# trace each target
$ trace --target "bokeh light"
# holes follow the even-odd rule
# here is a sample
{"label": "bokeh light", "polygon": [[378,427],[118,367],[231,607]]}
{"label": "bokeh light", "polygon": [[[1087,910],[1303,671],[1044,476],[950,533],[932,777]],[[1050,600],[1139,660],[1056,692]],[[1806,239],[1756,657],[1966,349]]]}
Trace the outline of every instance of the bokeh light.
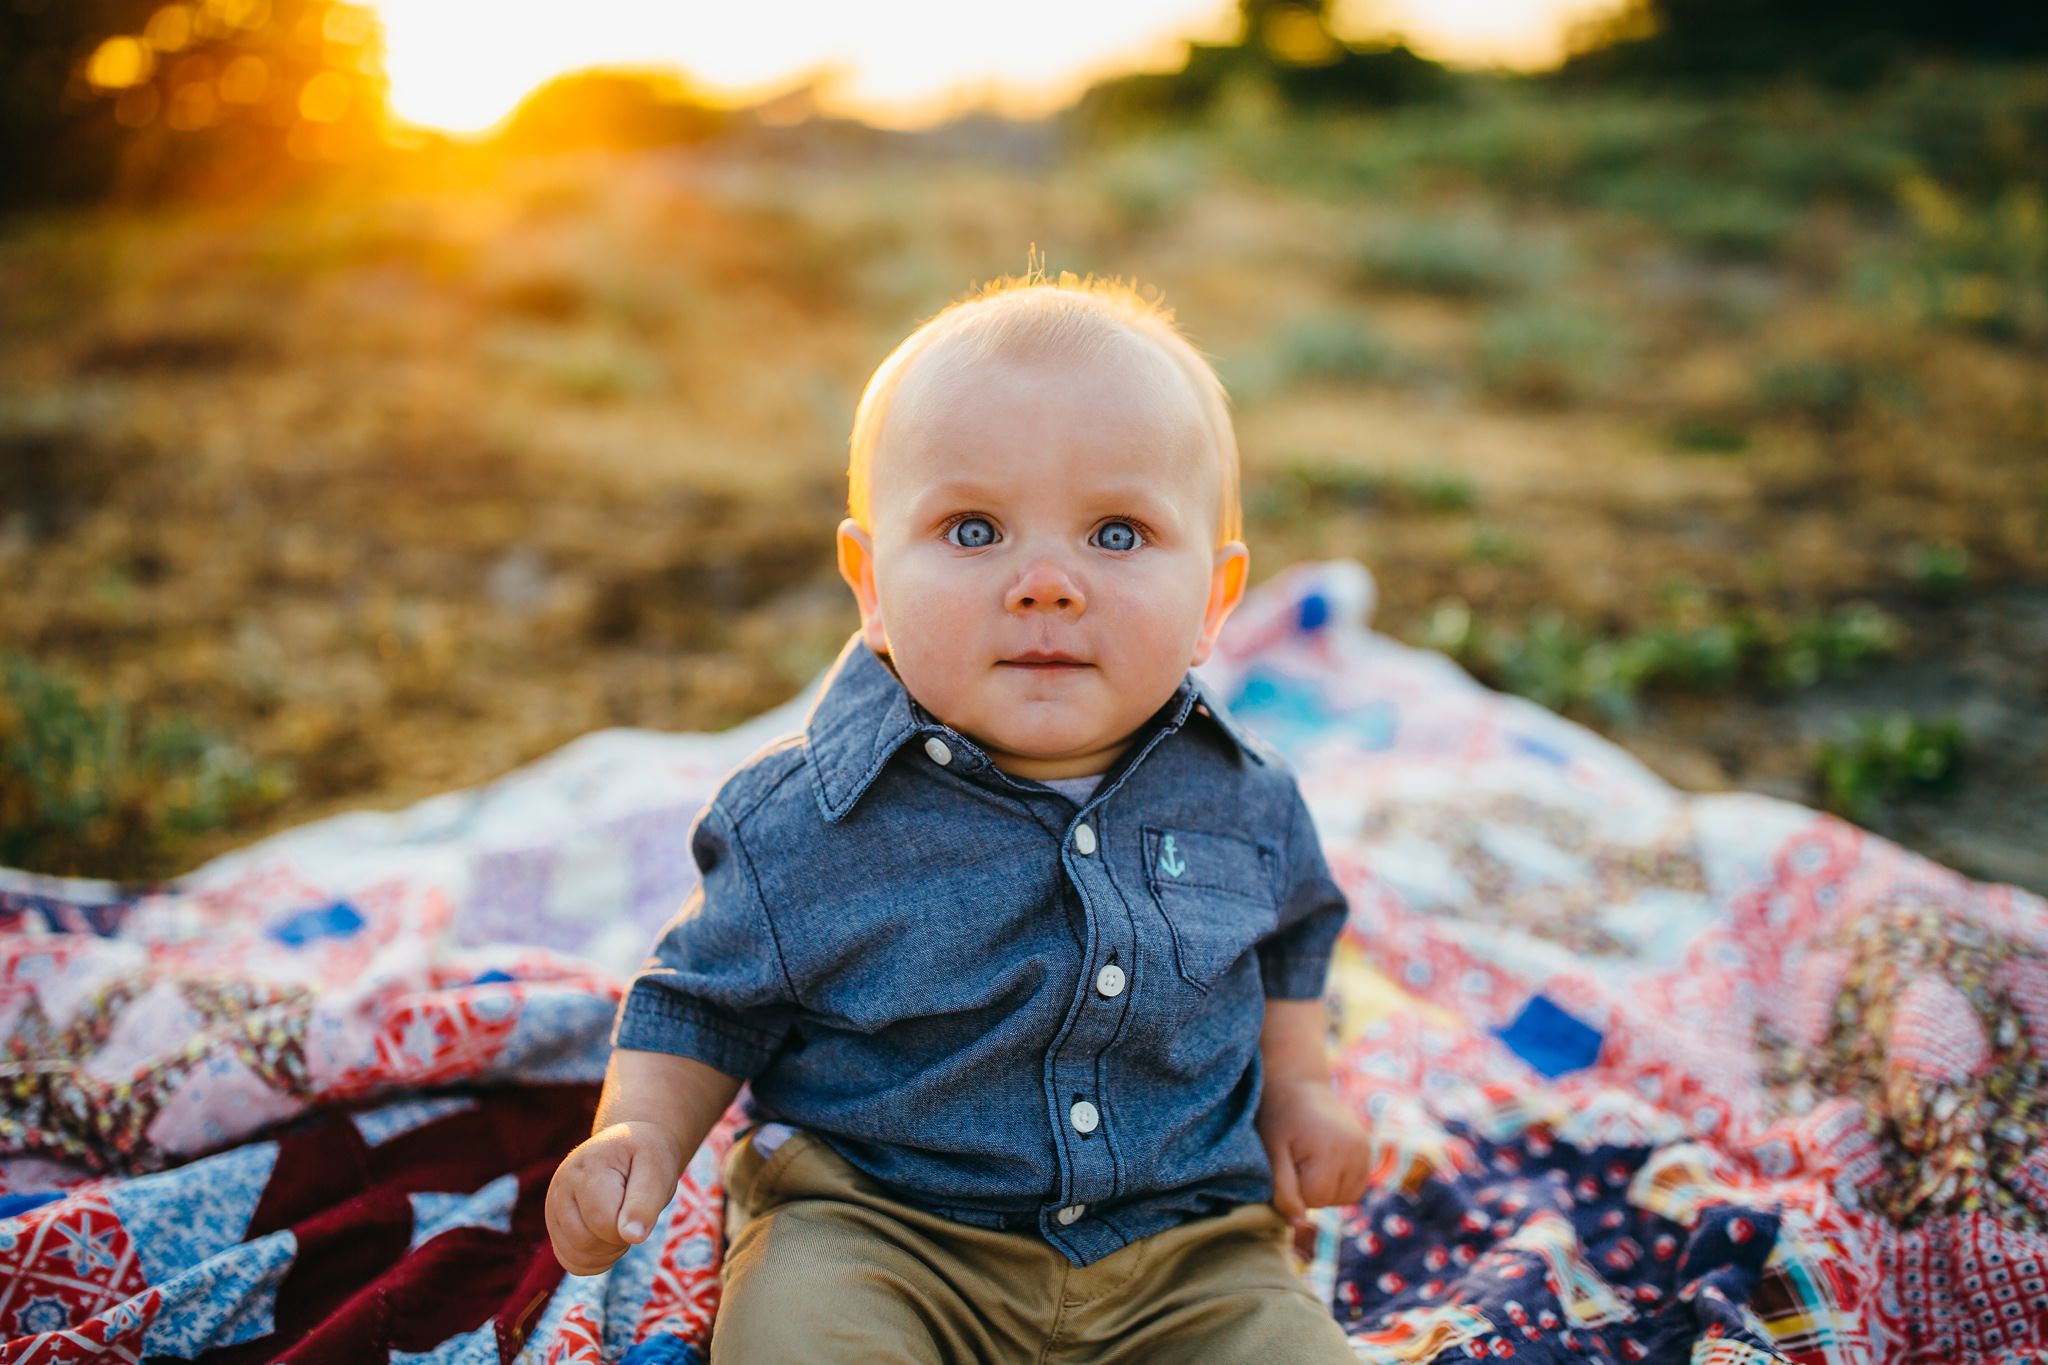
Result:
{"label": "bokeh light", "polygon": [[109,91],[126,89],[138,85],[149,78],[155,67],[155,55],[150,47],[134,37],[117,36],[105,40],[92,55],[87,64],[88,79],[98,88]]}
{"label": "bokeh light", "polygon": [[328,124],[339,121],[347,112],[353,100],[353,90],[347,78],[334,71],[325,71],[315,75],[303,88],[299,101],[299,113],[311,123]]}
{"label": "bokeh light", "polygon": [[268,64],[260,57],[253,54],[242,54],[229,62],[220,79],[220,97],[224,102],[239,105],[252,105],[261,101],[270,86],[270,74]]}
{"label": "bokeh light", "polygon": [[183,4],[171,4],[159,9],[149,20],[144,29],[144,37],[150,46],[159,52],[168,53],[179,51],[190,43],[193,35],[193,15],[190,7]]}

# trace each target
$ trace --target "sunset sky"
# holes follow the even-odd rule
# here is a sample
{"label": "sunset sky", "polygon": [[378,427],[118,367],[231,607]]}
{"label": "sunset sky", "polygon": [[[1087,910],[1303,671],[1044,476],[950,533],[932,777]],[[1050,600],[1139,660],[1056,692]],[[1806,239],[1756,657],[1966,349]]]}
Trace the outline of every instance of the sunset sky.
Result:
{"label": "sunset sky", "polygon": [[[903,127],[931,121],[968,105],[987,104],[1018,115],[1042,112],[1063,102],[1092,80],[1115,70],[1171,67],[1184,39],[1223,40],[1235,32],[1235,6],[1224,0],[1040,0],[1028,7],[961,4],[954,0],[796,0],[772,6],[647,3],[643,0],[580,0],[566,16],[558,0],[372,0],[384,17],[392,107],[405,120],[455,132],[481,131],[504,117],[533,87],[564,71],[593,66],[678,67],[712,95],[733,100],[759,99],[813,75],[828,75],[819,98],[825,108]],[[1453,63],[1537,67],[1556,61],[1569,22],[1613,6],[1616,0],[1339,0],[1338,29],[1347,37],[1396,30],[1427,55]]]}

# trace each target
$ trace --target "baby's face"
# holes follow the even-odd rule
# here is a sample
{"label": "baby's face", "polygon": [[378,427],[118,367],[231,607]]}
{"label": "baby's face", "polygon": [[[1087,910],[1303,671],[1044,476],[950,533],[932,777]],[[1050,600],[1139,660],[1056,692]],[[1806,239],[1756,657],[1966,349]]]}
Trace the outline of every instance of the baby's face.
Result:
{"label": "baby's face", "polygon": [[[1174,692],[1188,668],[1206,659],[1219,628],[1243,591],[1248,555],[1241,541],[1216,546],[1220,493],[1218,455],[1195,407],[1143,381],[1146,356],[1082,363],[1060,358],[986,361],[941,381],[913,372],[894,400],[871,472],[872,533],[848,518],[839,529],[839,567],[860,600],[866,643],[889,656],[906,688],[931,714],[980,743],[1002,770],[1034,780],[1101,772],[1123,752],[1138,729]],[[1068,662],[1034,662],[1038,653],[1063,655]]]}

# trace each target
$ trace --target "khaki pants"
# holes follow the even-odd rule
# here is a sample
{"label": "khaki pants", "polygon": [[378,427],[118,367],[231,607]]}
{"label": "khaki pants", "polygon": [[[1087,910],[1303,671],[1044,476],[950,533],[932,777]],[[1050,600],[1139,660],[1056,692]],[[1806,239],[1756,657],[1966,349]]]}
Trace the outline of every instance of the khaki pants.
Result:
{"label": "khaki pants", "polygon": [[725,1163],[728,1246],[722,1269],[723,1293],[710,1344],[712,1365],[839,1361],[1002,1362],[1348,1362],[1356,1359],[1331,1314],[1292,1269],[1286,1223],[1270,1204],[1246,1205],[1142,1239],[1082,1269],[1036,1234],[975,1228],[897,1202],[879,1182],[850,1165],[815,1134],[799,1131],[764,1159],[747,1135],[735,1143]]}

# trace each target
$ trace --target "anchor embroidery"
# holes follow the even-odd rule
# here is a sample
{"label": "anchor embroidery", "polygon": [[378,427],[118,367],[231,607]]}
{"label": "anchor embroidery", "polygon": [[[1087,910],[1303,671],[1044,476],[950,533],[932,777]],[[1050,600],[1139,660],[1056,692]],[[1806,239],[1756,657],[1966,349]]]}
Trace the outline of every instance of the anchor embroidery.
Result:
{"label": "anchor embroidery", "polygon": [[1174,836],[1168,833],[1164,838],[1163,850],[1159,865],[1162,871],[1175,878],[1179,878],[1185,870],[1186,864],[1177,853]]}

